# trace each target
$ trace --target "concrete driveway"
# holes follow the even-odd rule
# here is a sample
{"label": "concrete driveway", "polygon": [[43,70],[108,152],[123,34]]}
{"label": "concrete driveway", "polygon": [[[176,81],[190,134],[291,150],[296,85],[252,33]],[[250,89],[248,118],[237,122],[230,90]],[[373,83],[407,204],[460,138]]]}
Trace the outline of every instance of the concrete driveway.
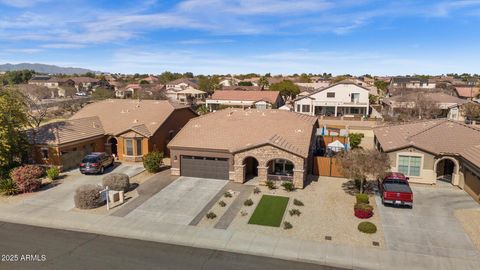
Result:
{"label": "concrete driveway", "polygon": [[414,194],[414,209],[389,207],[383,206],[379,197],[377,196],[376,200],[382,220],[387,248],[393,250],[429,255],[441,256],[455,258],[477,258],[480,254],[476,249],[460,223],[454,216],[454,211],[458,209],[476,208],[480,207],[475,201],[463,191],[452,186],[448,187],[419,187],[412,187]]}
{"label": "concrete driveway", "polygon": [[222,180],[186,177],[180,177],[126,216],[128,218],[147,221],[156,221],[166,223],[188,225],[202,210],[223,188],[229,181]]}
{"label": "concrete driveway", "polygon": [[125,173],[131,177],[143,171],[144,169],[142,164],[120,164],[113,167],[107,168],[105,174],[101,175],[84,175],[80,173],[78,169],[64,173],[65,179],[61,180],[60,184],[47,190],[37,192],[32,194],[32,196],[28,198],[21,203],[23,205],[31,205],[55,208],[59,210],[67,211],[75,207],[73,198],[75,190],[80,186],[86,184],[101,184],[103,177],[107,174],[112,172],[119,173]]}

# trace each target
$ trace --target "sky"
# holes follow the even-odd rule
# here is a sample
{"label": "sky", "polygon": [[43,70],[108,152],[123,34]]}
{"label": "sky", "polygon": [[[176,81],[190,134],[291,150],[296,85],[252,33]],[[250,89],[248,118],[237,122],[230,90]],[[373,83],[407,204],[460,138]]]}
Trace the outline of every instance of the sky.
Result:
{"label": "sky", "polygon": [[275,74],[312,73],[396,75],[415,74],[480,73],[480,0],[437,1],[423,0],[400,0],[396,1],[364,0],[196,0],[173,1],[149,0],[144,1],[98,0],[88,1],[70,0],[0,0],[0,63],[40,63],[87,68],[112,73],[144,73],[157,74],[167,70],[174,72],[192,72],[196,74],[209,74],[270,73]]}

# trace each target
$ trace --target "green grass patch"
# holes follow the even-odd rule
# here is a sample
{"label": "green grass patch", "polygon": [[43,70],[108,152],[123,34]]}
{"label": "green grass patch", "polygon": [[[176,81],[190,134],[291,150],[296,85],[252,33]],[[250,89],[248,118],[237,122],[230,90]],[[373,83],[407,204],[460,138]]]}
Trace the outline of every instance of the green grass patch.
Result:
{"label": "green grass patch", "polygon": [[289,198],[287,197],[277,196],[263,195],[248,223],[251,224],[278,227],[280,226],[282,219],[288,203]]}

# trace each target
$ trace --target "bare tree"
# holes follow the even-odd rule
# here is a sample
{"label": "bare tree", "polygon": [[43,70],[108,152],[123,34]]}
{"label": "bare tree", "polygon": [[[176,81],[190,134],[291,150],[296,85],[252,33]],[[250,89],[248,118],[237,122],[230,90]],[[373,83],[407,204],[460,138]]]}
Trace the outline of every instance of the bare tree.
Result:
{"label": "bare tree", "polygon": [[34,85],[18,85],[17,89],[21,99],[27,110],[26,112],[27,114],[29,125],[33,128],[37,128],[40,126],[47,116],[48,110],[48,104],[41,101],[52,97],[52,90],[48,88]]}
{"label": "bare tree", "polygon": [[342,169],[343,174],[348,178],[360,182],[360,193],[364,193],[364,186],[366,179],[370,177],[376,179],[383,177],[391,169],[389,156],[374,149],[367,150],[358,148],[348,152],[344,152],[336,157]]}
{"label": "bare tree", "polygon": [[464,104],[462,110],[463,108],[463,113],[467,119],[472,120],[476,120],[480,119],[480,104],[479,104],[471,102],[470,103]]}

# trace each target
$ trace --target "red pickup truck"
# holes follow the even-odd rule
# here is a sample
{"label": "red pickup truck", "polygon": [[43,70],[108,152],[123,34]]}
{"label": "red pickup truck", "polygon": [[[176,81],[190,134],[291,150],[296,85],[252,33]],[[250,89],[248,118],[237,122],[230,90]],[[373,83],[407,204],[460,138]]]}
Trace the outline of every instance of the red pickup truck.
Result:
{"label": "red pickup truck", "polygon": [[382,204],[404,205],[408,206],[413,207],[413,193],[408,182],[408,178],[404,174],[396,172],[391,172],[382,180],[378,182],[379,192],[382,199]]}

